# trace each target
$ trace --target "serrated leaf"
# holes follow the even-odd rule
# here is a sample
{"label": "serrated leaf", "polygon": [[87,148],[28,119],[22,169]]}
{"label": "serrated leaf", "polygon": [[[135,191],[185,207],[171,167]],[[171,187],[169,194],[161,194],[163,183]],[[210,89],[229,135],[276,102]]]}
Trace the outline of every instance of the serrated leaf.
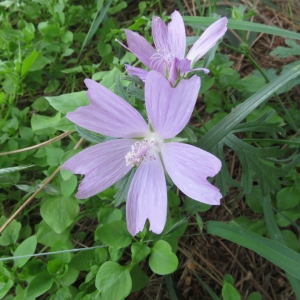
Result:
{"label": "serrated leaf", "polygon": [[252,182],[253,172],[255,173],[259,181],[262,191],[264,195],[268,194],[270,190],[277,190],[280,186],[281,181],[278,179],[286,173],[281,169],[276,168],[268,164],[264,159],[268,157],[278,156],[284,154],[277,147],[261,148],[259,149],[245,143],[232,134],[228,134],[224,141],[238,156],[240,160],[243,167],[242,177],[241,184],[246,194],[250,194],[252,187]]}

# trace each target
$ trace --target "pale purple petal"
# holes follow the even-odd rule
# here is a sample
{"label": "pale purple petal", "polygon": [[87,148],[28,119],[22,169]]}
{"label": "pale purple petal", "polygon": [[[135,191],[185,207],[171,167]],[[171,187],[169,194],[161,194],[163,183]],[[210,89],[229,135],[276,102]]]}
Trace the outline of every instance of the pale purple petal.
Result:
{"label": "pale purple petal", "polygon": [[76,124],[87,129],[101,134],[113,137],[133,138],[142,137],[150,131],[148,125],[138,111],[123,99],[102,85],[90,79],[86,79],[85,82],[88,88],[87,95],[90,101],[90,105],[80,107],[75,112],[67,113],[67,118]]}
{"label": "pale purple petal", "polygon": [[152,34],[154,42],[156,49],[158,52],[162,50],[169,50],[168,47],[168,29],[165,23],[159,17],[155,16],[152,19]]}
{"label": "pale purple petal", "polygon": [[167,79],[159,73],[155,71],[150,71],[147,77],[145,85],[145,102],[149,120],[156,133],[163,139],[168,139],[173,137],[183,130],[183,129],[188,122],[193,111],[197,98],[200,87],[200,77],[194,76],[187,80],[181,80],[179,84],[173,89]]}
{"label": "pale purple petal", "polygon": [[222,196],[218,188],[209,183],[205,178],[214,176],[221,170],[221,161],[216,157],[210,153],[193,146],[181,143],[172,142],[162,144],[161,151],[164,165],[166,170],[176,186],[186,195],[191,198],[204,203],[212,205],[219,205]]}
{"label": "pale purple petal", "polygon": [[189,59],[185,58],[178,61],[178,69],[180,70],[180,74],[183,74],[190,71],[191,61]]}
{"label": "pale purple petal", "polygon": [[226,17],[223,17],[208,27],[201,36],[195,43],[189,51],[187,55],[187,58],[193,62],[193,63],[198,60],[208,52],[217,42],[225,33],[227,29],[227,23],[228,21]]}
{"label": "pale purple petal", "polygon": [[167,212],[167,192],[164,172],[163,167],[158,154],[154,153],[156,159],[151,161],[145,161],[138,167],[135,173],[129,189],[126,205],[126,217],[128,226],[128,230],[133,236],[143,230],[146,220],[149,219],[150,223],[150,230],[157,234],[161,233],[163,230],[166,222]]}
{"label": "pale purple petal", "polygon": [[80,152],[68,160],[63,164],[62,168],[66,170],[70,170],[75,174],[84,174],[85,176],[80,185],[76,197],[81,199],[90,197],[106,189],[115,183],[128,173],[133,166],[126,166],[125,155],[131,151],[131,146],[134,144],[135,140],[125,139],[118,139],[105,142],[92,146]]}
{"label": "pale purple petal", "polygon": [[168,25],[168,29],[169,39],[168,37],[169,48],[170,52],[174,54],[178,59],[183,59],[185,54],[186,46],[186,36],[184,23],[182,17],[178,11],[174,11],[171,16],[172,20],[171,21]]}
{"label": "pale purple petal", "polygon": [[139,60],[145,64],[146,66],[150,68],[151,62],[151,58],[156,52],[156,51],[150,44],[147,40],[138,34],[130,30],[125,30],[126,35],[127,39],[128,48],[127,49],[137,56]]}
{"label": "pale purple petal", "polygon": [[132,66],[128,64],[125,64],[125,67],[129,75],[133,76],[134,75],[138,76],[141,80],[145,82],[146,80],[147,75],[149,71],[147,71],[143,69]]}

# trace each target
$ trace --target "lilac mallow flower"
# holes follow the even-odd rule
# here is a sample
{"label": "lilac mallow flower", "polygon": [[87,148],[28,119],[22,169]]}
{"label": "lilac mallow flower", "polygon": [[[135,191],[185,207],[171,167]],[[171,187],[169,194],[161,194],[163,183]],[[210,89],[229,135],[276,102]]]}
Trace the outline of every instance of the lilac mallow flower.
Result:
{"label": "lilac mallow flower", "polygon": [[[152,20],[152,34],[156,50],[148,41],[138,34],[129,30],[125,30],[128,48],[123,43],[119,43],[137,56],[141,62],[151,69],[159,72],[168,78],[171,84],[174,85],[179,77],[193,70],[202,70],[207,73],[208,69],[193,69],[193,65],[210,50],[225,33],[227,29],[227,18],[223,17],[209,26],[191,48],[185,58],[186,44],[186,38],[184,22],[179,12],[175,10],[171,16],[172,19],[167,26],[159,17],[154,16]],[[129,75],[136,75],[145,81],[148,71],[135,67],[131,66],[127,64],[126,67]]]}
{"label": "lilac mallow flower", "polygon": [[190,118],[197,98],[200,85],[200,78],[196,76],[181,81],[176,88],[172,88],[166,78],[161,74],[155,71],[150,71],[145,82],[145,102],[149,120],[148,125],[140,113],[127,102],[103,86],[90,79],[86,79],[85,83],[88,88],[87,95],[90,101],[90,105],[81,107],[75,111],[67,114],[67,118],[79,126],[98,133],[116,138],[87,148],[69,159],[62,167],[76,174],[85,174],[79,188],[76,198],[88,198],[108,188],[122,178],[133,168],[137,168],[128,191],[126,207],[126,215],[129,232],[134,235],[143,230],[146,220],[150,220],[150,230],[158,234],[164,229],[167,213],[167,192],[165,175],[166,171],[178,188],[189,197],[207,204],[216,205],[220,204],[221,195],[218,189],[207,181],[207,177],[215,176],[221,168],[221,161],[213,155],[196,147],[176,141],[175,136],[182,131]]}

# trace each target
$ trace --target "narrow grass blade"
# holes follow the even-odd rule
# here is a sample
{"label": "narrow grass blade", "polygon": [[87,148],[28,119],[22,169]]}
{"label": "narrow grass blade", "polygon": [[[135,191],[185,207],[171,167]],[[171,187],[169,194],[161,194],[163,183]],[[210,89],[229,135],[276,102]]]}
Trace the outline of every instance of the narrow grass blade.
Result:
{"label": "narrow grass blade", "polygon": [[5,168],[0,169],[0,175],[3,175],[9,173],[23,170],[34,166],[35,165],[23,165],[25,166],[20,166]]}
{"label": "narrow grass blade", "polygon": [[300,279],[300,254],[294,251],[289,248],[269,239],[262,237],[259,235],[248,230],[246,230],[236,225],[213,221],[209,221],[206,223],[207,227],[207,232],[226,239],[251,250],[255,252],[268,260],[278,266],[298,279]]}
{"label": "narrow grass blade", "polygon": [[[287,30],[282,29],[277,27],[256,23],[244,21],[241,21],[229,19],[228,24],[228,28],[236,30],[242,30],[249,31],[258,32],[275,35],[284,37],[285,38],[295,39],[300,40],[300,34]],[[201,17],[187,16],[183,16],[183,19],[186,24],[187,25],[195,27],[200,27],[204,26],[206,27],[210,25],[214,22],[218,20],[217,18],[209,17]]]}
{"label": "narrow grass blade", "polygon": [[298,66],[293,67],[283,74],[279,76],[272,81],[241,104],[237,106],[234,110],[223,119],[201,138],[201,139],[196,145],[202,148],[209,151],[223,138],[238,124],[249,114],[257,107],[261,104],[277,90],[286,83],[296,77],[300,74],[300,61]]}
{"label": "narrow grass blade", "polygon": [[[268,231],[271,239],[285,246],[287,246],[285,241],[278,226],[273,213],[271,203],[270,196],[268,196],[263,199],[263,209],[267,226],[268,227]],[[288,279],[298,299],[300,299],[300,281],[290,274],[286,273]]]}
{"label": "narrow grass blade", "polygon": [[[79,58],[85,46],[89,43],[96,32],[104,17],[113,1],[114,0],[109,0],[105,7],[103,8],[101,8],[101,10],[97,12],[86,37],[83,43],[78,56]],[[100,15],[99,13],[100,11]]]}

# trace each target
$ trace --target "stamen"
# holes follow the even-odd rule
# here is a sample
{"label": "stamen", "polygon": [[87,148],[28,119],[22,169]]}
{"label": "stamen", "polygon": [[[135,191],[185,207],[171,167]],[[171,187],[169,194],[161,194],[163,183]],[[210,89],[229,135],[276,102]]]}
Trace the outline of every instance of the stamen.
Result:
{"label": "stamen", "polygon": [[151,56],[151,62],[150,66],[152,69],[159,68],[162,64],[165,68],[169,69],[175,57],[176,56],[172,53],[166,50],[164,50],[158,49],[156,53]]}
{"label": "stamen", "polygon": [[139,166],[143,161],[148,160],[150,161],[155,160],[155,156],[150,154],[150,149],[154,146],[155,142],[154,138],[149,141],[146,139],[144,139],[140,142],[135,142],[131,147],[131,152],[129,152],[125,155],[126,165],[127,166],[131,165],[134,166]]}

